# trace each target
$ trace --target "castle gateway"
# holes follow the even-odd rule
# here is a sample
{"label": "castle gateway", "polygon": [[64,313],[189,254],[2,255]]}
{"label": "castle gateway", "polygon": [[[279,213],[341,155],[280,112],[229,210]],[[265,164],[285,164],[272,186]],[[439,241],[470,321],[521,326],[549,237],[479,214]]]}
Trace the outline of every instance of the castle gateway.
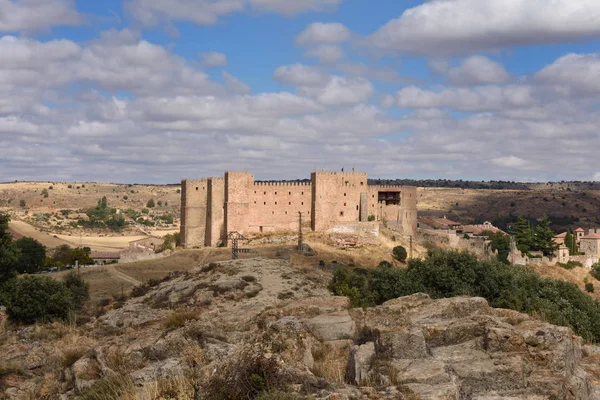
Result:
{"label": "castle gateway", "polygon": [[368,186],[366,173],[348,172],[312,172],[310,182],[256,182],[250,173],[229,171],[224,178],[212,178],[182,181],[181,216],[181,241],[186,248],[204,246],[213,247],[226,242],[227,233],[233,231],[246,235],[263,232],[291,231],[298,229],[299,213],[313,231],[327,231],[340,225],[371,221],[384,221],[399,228],[406,234],[414,234],[417,226],[417,193],[415,187],[397,186]]}

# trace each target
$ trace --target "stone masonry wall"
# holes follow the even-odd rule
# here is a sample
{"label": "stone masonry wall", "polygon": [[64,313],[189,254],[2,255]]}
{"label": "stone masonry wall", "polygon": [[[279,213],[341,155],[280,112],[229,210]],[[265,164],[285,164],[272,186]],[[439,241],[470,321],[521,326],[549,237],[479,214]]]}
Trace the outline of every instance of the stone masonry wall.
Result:
{"label": "stone masonry wall", "polygon": [[[369,216],[375,215],[377,220],[393,223],[402,227],[405,233],[413,235],[416,230],[416,188],[393,186],[368,186],[366,173],[352,172],[343,173],[329,172],[314,172],[311,176],[311,182],[255,182],[252,174],[242,171],[227,171],[224,178],[215,178],[182,181],[181,235],[185,247],[214,246],[226,242],[227,232],[236,231],[244,235],[264,232],[287,231],[297,231],[300,212],[304,225],[316,231],[326,231],[337,224],[367,222]],[[401,205],[386,205],[377,203],[379,191],[400,193]]]}

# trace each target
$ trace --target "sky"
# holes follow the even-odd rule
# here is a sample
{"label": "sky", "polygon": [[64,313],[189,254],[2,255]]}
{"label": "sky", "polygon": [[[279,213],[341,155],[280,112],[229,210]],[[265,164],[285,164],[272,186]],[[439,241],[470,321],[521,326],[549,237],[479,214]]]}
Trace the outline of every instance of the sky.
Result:
{"label": "sky", "polygon": [[128,183],[175,183],[187,179],[223,175],[224,170],[250,170],[257,179],[307,179],[313,170],[365,170],[373,178],[453,179],[531,181],[600,180],[600,0],[125,0],[0,0],[0,180],[97,181]]}

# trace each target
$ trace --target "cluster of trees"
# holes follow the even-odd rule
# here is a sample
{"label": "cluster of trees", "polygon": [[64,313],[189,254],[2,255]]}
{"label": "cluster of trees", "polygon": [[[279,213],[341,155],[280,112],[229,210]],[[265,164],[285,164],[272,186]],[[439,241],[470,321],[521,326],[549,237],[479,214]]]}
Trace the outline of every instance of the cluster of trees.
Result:
{"label": "cluster of trees", "polygon": [[527,269],[494,261],[480,261],[472,254],[461,252],[436,250],[431,252],[426,260],[413,259],[408,262],[408,269],[393,269],[389,263],[383,262],[377,269],[371,270],[341,267],[336,270],[328,288],[336,295],[348,296],[355,307],[375,306],[391,299],[420,292],[429,294],[433,298],[441,298],[465,295],[484,297],[492,307],[512,309],[521,312],[544,316],[551,323],[572,328],[576,333],[589,340],[600,341],[600,303],[582,292],[576,285],[566,282],[543,278]]}
{"label": "cluster of trees", "polygon": [[514,232],[517,248],[523,253],[527,254],[533,251],[541,251],[544,256],[553,256],[558,248],[558,246],[553,239],[556,233],[550,228],[550,222],[547,217],[545,217],[538,222],[537,226],[532,226],[531,222],[523,218],[519,218],[514,228]]}
{"label": "cluster of trees", "polygon": [[82,307],[89,297],[89,285],[75,272],[68,274],[63,281],[54,280],[48,276],[34,275],[19,276],[20,273],[30,273],[38,269],[45,260],[45,248],[36,241],[30,238],[25,238],[14,241],[8,230],[9,216],[0,213],[0,304],[6,306],[8,315],[11,320],[24,323],[42,322],[69,318]]}
{"label": "cluster of trees", "polygon": [[122,215],[118,215],[116,209],[108,207],[108,205],[106,196],[103,196],[98,202],[97,206],[86,210],[86,214],[89,219],[88,221],[80,220],[79,225],[89,228],[108,228],[113,231],[120,231],[125,225],[125,220]]}

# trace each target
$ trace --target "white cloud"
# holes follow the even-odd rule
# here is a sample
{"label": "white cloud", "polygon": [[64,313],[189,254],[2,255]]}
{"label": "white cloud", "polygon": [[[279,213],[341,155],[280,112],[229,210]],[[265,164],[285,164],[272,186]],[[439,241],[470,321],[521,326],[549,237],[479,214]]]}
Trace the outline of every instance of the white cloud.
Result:
{"label": "white cloud", "polygon": [[327,82],[327,77],[316,68],[299,64],[293,64],[295,65],[290,65],[278,67],[274,73],[273,78],[277,81],[286,84],[298,86],[306,86],[313,87],[322,85]]}
{"label": "white cloud", "polygon": [[298,35],[296,41],[299,45],[304,46],[325,43],[335,44],[350,40],[351,36],[350,30],[341,23],[326,23],[316,22],[307,27],[303,32]]}
{"label": "white cloud", "polygon": [[369,37],[369,42],[375,46],[386,50],[430,55],[435,56],[465,54],[522,45],[540,44],[566,42],[600,35],[600,3],[596,0],[509,0],[438,0],[430,1],[405,11],[400,17],[389,22]]}
{"label": "white cloud", "polygon": [[239,80],[239,79],[224,71],[221,73],[225,83],[225,85],[228,89],[234,93],[242,94],[246,94],[251,92],[251,87]]}
{"label": "white cloud", "polygon": [[218,21],[219,17],[243,11],[245,7],[245,0],[127,0],[124,7],[138,20],[146,26],[150,26],[169,21],[189,21],[201,25],[209,25],[214,24]]}
{"label": "white cloud", "polygon": [[56,26],[67,25],[78,25],[83,23],[83,17],[79,14],[75,8],[75,2],[72,0],[0,0],[0,32],[39,31],[49,29]]}
{"label": "white cloud", "polygon": [[200,56],[202,60],[202,64],[206,67],[214,68],[215,67],[222,67],[227,66],[228,62],[225,54],[213,51],[212,52],[202,53],[201,52]]}
{"label": "white cloud", "polygon": [[569,95],[588,94],[600,94],[600,53],[594,54],[568,54],[560,58],[534,75],[534,78],[539,82],[557,86],[557,90]]}
{"label": "white cloud", "polygon": [[363,78],[350,78],[338,76],[332,76],[327,84],[322,87],[306,87],[300,88],[300,92],[306,95],[313,97],[322,104],[329,105],[346,105],[359,103],[368,100],[372,95],[374,91],[373,85],[367,80]]}
{"label": "white cloud", "polygon": [[505,70],[504,66],[483,56],[472,56],[463,61],[460,66],[453,68],[448,71],[448,78],[452,84],[462,85],[500,84],[510,81],[510,74]]}
{"label": "white cloud", "polygon": [[442,107],[467,112],[498,111],[507,109],[530,106],[535,104],[535,100],[532,95],[532,87],[525,85],[491,86],[478,87],[467,89],[446,89],[437,92],[424,90],[415,86],[411,86],[404,88],[398,92],[398,106],[406,108],[435,108]]}
{"label": "white cloud", "polygon": [[495,158],[491,160],[492,164],[493,164],[499,167],[510,168],[524,168],[530,165],[530,162],[522,158],[514,156],[507,156]]}
{"label": "white cloud", "polygon": [[321,45],[307,51],[306,54],[308,56],[317,58],[321,63],[326,64],[332,64],[337,62],[341,60],[344,56],[344,52],[342,48],[338,46],[334,45]]}
{"label": "white cloud", "polygon": [[307,12],[322,12],[333,11],[337,9],[343,0],[263,0],[248,0],[252,7],[258,10],[271,12],[288,16],[292,16]]}

